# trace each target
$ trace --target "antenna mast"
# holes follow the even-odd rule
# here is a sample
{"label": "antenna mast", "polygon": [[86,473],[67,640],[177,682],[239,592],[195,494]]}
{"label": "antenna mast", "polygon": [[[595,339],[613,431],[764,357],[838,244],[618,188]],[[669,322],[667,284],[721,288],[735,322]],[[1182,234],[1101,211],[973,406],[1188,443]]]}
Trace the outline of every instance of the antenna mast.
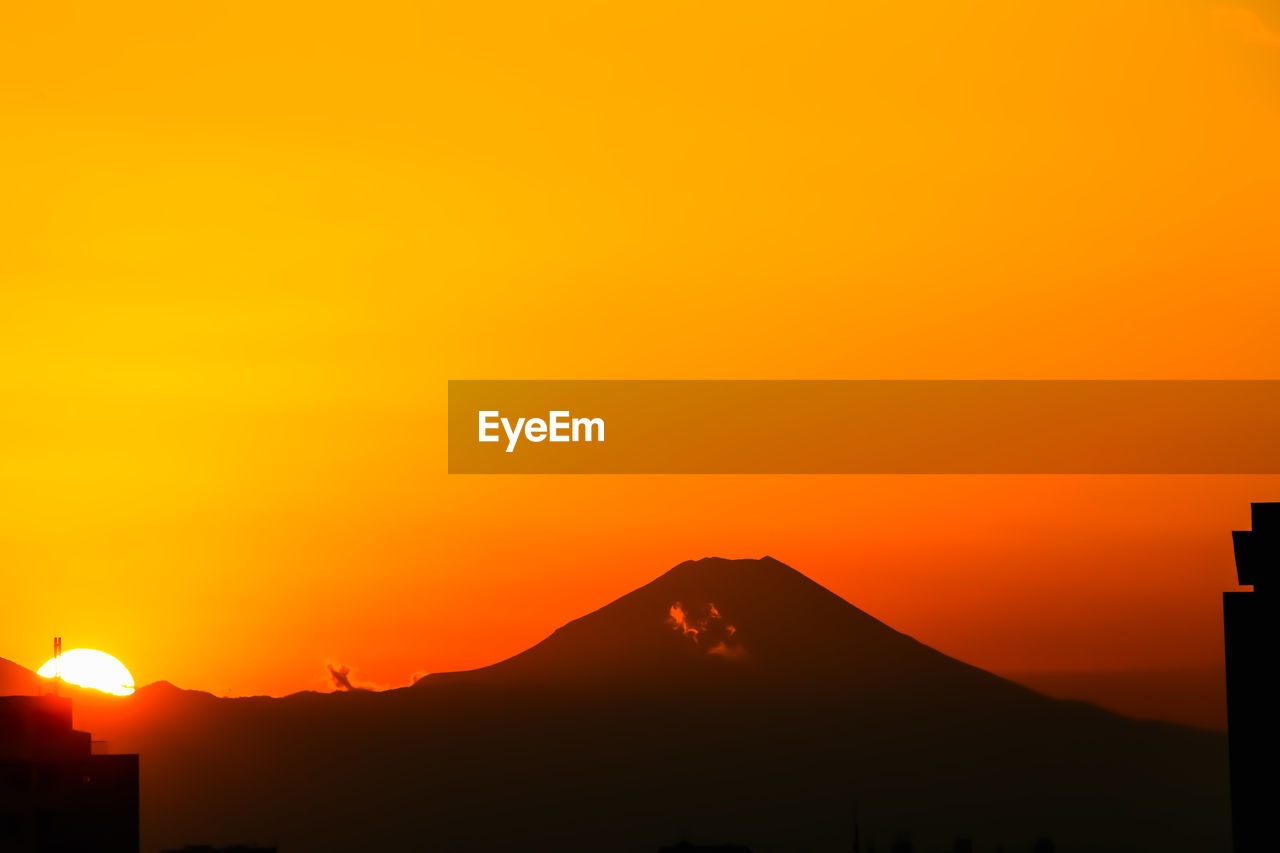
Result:
{"label": "antenna mast", "polygon": [[62,651],[62,638],[59,636],[54,638],[54,668],[53,691],[56,696],[59,690],[59,683],[61,679],[60,658]]}

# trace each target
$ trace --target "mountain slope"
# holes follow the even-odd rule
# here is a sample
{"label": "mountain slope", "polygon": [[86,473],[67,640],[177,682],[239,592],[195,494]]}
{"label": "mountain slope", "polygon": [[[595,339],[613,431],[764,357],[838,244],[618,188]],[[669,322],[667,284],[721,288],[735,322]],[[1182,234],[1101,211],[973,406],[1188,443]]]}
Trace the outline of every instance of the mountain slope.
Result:
{"label": "mountain slope", "polygon": [[11,695],[34,695],[42,692],[41,680],[33,671],[6,659],[0,657],[0,696]]}

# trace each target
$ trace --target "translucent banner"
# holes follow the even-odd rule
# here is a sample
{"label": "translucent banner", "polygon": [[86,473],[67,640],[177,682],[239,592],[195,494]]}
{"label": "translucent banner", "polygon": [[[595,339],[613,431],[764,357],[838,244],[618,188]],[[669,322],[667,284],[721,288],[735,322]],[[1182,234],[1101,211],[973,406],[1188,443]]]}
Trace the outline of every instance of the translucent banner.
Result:
{"label": "translucent banner", "polygon": [[945,381],[455,380],[449,382],[448,471],[458,474],[1182,474],[1280,474],[1280,381]]}

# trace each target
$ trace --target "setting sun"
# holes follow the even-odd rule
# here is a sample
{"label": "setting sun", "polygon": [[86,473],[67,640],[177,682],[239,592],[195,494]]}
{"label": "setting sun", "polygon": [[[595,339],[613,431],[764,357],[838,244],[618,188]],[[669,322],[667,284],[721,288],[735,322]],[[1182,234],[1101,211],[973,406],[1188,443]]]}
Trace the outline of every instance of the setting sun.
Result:
{"label": "setting sun", "polygon": [[133,678],[125,666],[114,657],[104,652],[90,649],[73,649],[63,653],[58,657],[52,658],[39,668],[38,675],[52,679],[57,673],[66,682],[80,686],[99,690],[117,695],[128,695],[134,692]]}

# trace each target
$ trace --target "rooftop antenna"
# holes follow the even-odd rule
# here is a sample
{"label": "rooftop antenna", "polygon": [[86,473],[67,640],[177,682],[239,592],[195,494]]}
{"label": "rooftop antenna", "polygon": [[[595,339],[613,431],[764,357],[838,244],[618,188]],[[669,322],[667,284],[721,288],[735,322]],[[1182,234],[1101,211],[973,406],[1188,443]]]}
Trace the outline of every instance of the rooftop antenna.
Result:
{"label": "rooftop antenna", "polygon": [[60,658],[62,651],[62,638],[58,636],[54,638],[54,668],[53,691],[55,696],[58,695],[59,687],[59,683],[61,679]]}

